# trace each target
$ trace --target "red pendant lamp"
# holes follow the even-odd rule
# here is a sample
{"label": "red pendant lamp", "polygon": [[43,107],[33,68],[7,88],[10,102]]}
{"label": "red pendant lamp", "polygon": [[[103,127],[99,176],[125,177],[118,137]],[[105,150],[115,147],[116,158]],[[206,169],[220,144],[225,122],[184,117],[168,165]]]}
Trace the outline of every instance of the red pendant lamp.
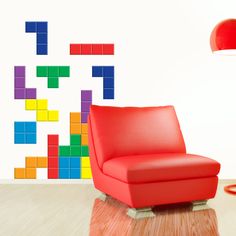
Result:
{"label": "red pendant lamp", "polygon": [[[215,53],[225,55],[236,55],[236,19],[227,19],[217,24],[213,30],[210,37],[210,45],[213,53]],[[231,194],[236,195],[236,184],[232,184],[234,185],[229,185],[224,187],[224,191]]]}
{"label": "red pendant lamp", "polygon": [[210,41],[210,45],[213,52],[214,53],[226,55],[236,55],[236,19],[227,19],[217,24],[213,30],[211,34]]}

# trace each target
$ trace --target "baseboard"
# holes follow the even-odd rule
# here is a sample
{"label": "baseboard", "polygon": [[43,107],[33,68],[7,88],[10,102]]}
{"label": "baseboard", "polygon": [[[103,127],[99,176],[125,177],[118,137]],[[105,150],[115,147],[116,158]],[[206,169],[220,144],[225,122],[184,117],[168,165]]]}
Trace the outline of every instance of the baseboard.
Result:
{"label": "baseboard", "polygon": [[0,180],[0,184],[93,184],[93,180],[91,179],[16,179],[12,180]]}

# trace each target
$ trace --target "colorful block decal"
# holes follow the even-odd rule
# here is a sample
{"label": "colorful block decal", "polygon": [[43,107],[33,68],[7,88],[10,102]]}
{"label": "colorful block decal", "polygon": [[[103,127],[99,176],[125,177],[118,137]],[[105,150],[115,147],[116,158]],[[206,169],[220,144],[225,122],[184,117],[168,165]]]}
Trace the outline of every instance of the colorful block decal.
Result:
{"label": "colorful block decal", "polygon": [[[47,169],[47,179],[91,179],[92,177],[90,162],[88,140],[88,117],[93,99],[93,90],[81,90],[80,91],[80,111],[69,112],[68,116],[69,122],[69,133],[65,134],[68,138],[68,142],[61,144],[59,134],[55,133],[47,133],[47,130],[41,130],[46,134],[47,140],[47,152],[41,156],[36,153],[26,154],[24,167],[16,167],[14,171],[14,179],[37,179],[37,172],[41,168]],[[24,110],[28,115],[31,111],[35,113],[35,120],[31,121],[14,121],[14,143],[19,145],[22,144],[37,144],[37,129],[41,129],[41,125],[37,127],[37,122],[55,122],[59,121],[59,110],[53,110],[49,109],[50,99],[38,97],[40,92],[35,88],[27,88],[26,83],[26,66],[14,66],[14,99],[24,100]],[[35,67],[35,72],[32,76],[40,80],[46,79],[45,83],[47,84],[46,88],[53,89],[60,89],[60,79],[69,81],[75,79],[71,73],[69,65],[61,65],[57,66],[53,65],[39,65]],[[27,21],[25,24],[25,33],[36,33],[36,55],[48,55],[48,22],[40,21]],[[100,56],[109,55],[114,55],[114,44],[108,44],[104,43],[98,44],[86,44],[81,43],[77,44],[70,44],[70,55],[96,55]],[[92,70],[92,77],[103,77],[103,99],[114,99],[114,92],[115,88],[114,79],[114,66],[91,66]],[[70,76],[71,80],[67,80]]]}

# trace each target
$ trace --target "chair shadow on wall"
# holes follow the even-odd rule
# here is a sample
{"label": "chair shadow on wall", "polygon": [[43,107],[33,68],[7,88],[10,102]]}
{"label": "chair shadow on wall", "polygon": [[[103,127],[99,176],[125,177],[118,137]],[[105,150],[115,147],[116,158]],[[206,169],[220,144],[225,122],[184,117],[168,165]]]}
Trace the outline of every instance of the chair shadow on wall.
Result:
{"label": "chair shadow on wall", "polygon": [[127,209],[126,205],[110,197],[104,202],[97,198],[94,202],[91,218],[90,227],[90,236],[115,235],[129,236],[134,235],[147,235],[151,236],[158,235],[162,236],[169,235],[167,236],[198,235],[219,236],[217,217],[214,209],[210,209],[197,211],[192,211],[191,205],[187,204],[170,205],[166,206],[165,205],[154,208],[155,217],[135,220],[126,215]]}

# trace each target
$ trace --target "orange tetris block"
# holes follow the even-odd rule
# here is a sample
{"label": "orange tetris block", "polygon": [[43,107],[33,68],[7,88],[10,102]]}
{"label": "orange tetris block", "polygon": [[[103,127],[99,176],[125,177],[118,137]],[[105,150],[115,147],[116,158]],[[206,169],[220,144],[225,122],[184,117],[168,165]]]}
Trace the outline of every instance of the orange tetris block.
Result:
{"label": "orange tetris block", "polygon": [[82,134],[82,140],[81,141],[82,145],[88,145],[88,135],[86,134]]}
{"label": "orange tetris block", "polygon": [[36,168],[27,168],[25,169],[26,171],[26,179],[36,179]]}
{"label": "orange tetris block", "polygon": [[81,124],[77,123],[74,123],[70,124],[70,134],[81,134]]}
{"label": "orange tetris block", "polygon": [[80,123],[81,121],[81,113],[79,112],[71,112],[70,115],[70,123]]}
{"label": "orange tetris block", "polygon": [[88,134],[88,124],[84,124],[84,122],[81,126],[81,130],[82,134]]}
{"label": "orange tetris block", "polygon": [[47,168],[48,164],[48,158],[46,157],[38,157],[37,160],[37,168]]}
{"label": "orange tetris block", "polygon": [[26,157],[25,160],[25,167],[28,168],[36,168],[37,166],[37,157]]}
{"label": "orange tetris block", "polygon": [[14,178],[17,179],[24,179],[25,177],[25,168],[15,168],[14,171]]}

